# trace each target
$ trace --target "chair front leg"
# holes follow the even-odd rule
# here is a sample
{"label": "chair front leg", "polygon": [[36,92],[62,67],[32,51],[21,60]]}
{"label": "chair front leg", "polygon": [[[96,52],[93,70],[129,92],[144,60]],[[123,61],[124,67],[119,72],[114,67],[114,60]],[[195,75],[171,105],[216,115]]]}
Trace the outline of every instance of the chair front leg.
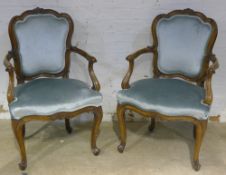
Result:
{"label": "chair front leg", "polygon": [[205,121],[199,121],[197,125],[196,123],[195,130],[195,143],[194,150],[193,163],[193,167],[196,171],[200,171],[199,170],[201,166],[199,162],[199,156],[200,150],[202,143],[203,139],[207,126],[207,124],[208,120],[203,120]]}
{"label": "chair front leg", "polygon": [[118,151],[121,153],[123,153],[124,149],[126,145],[126,131],[125,116],[125,111],[124,107],[123,107],[119,105],[117,107],[117,115],[119,127],[120,143],[120,145],[118,147]]}
{"label": "chair front leg", "polygon": [[100,132],[100,126],[103,116],[103,114],[102,107],[97,107],[94,112],[94,121],[92,130],[91,135],[91,148],[94,155],[99,155],[100,151],[100,150],[96,145],[96,141],[98,136]]}
{"label": "chair front leg", "polygon": [[12,120],[12,128],[17,141],[19,146],[21,158],[21,162],[19,163],[19,167],[21,170],[25,170],[27,166],[27,162],[26,153],[24,142],[25,126],[26,125],[20,125],[20,121],[18,120]]}
{"label": "chair front leg", "polygon": [[72,129],[70,123],[70,119],[65,119],[65,124],[66,132],[67,130],[68,134],[71,134],[72,133]]}

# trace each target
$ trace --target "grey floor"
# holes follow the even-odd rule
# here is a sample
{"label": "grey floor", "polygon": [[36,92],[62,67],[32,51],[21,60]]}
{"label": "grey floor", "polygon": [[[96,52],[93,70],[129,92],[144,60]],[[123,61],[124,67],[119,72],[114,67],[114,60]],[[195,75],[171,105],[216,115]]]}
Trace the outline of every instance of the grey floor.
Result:
{"label": "grey floor", "polygon": [[48,123],[43,123],[39,122],[29,123],[27,127],[26,142],[28,161],[28,167],[26,171],[22,172],[19,170],[17,164],[19,160],[19,155],[17,146],[13,135],[11,129],[10,121],[6,120],[0,120],[0,175],[92,175],[114,175],[162,175],[166,174],[181,175],[195,174],[210,175],[226,175],[226,124],[212,123],[209,124],[202,148],[200,159],[202,165],[201,169],[198,173],[193,170],[191,166],[191,157],[193,149],[192,125],[188,123],[158,122],[155,132],[150,134],[147,129],[149,123],[145,122],[127,122],[128,132],[128,137],[126,151],[122,154],[118,153],[116,149],[118,144],[117,129],[117,123],[106,122],[101,125],[102,130],[98,140],[98,144],[101,149],[101,153],[98,157],[93,156],[90,150],[90,123],[79,124],[73,123],[73,133],[69,136],[65,131],[63,123],[58,122]]}

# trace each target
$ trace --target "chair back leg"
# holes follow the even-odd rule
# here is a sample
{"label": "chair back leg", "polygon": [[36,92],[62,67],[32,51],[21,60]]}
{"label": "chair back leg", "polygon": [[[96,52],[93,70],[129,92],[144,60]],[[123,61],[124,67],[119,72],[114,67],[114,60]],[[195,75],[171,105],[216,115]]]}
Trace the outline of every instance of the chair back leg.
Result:
{"label": "chair back leg", "polygon": [[72,133],[72,129],[70,123],[70,119],[65,119],[65,128],[69,135],[70,134]]}
{"label": "chair back leg", "polygon": [[148,129],[149,129],[150,132],[154,132],[156,122],[155,118],[151,118],[151,124],[150,124]]}

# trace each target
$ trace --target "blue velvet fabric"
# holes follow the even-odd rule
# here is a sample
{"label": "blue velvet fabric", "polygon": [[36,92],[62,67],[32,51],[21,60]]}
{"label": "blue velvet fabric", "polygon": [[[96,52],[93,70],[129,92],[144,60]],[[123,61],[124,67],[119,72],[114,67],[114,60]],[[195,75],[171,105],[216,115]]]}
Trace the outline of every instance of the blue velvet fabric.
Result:
{"label": "blue velvet fabric", "polygon": [[15,99],[9,106],[9,110],[13,119],[20,119],[25,116],[32,115],[49,115],[60,112],[70,112],[89,106],[100,106],[102,102],[102,95],[98,92],[93,90],[85,83],[79,80],[71,79],[66,79],[44,78],[33,80],[27,83],[19,85],[15,88]]}
{"label": "blue velvet fabric", "polygon": [[42,72],[53,73],[58,73],[63,70],[65,63],[66,41],[69,29],[69,25],[66,19],[62,18],[58,18],[50,14],[40,14],[38,15],[30,15],[26,17],[23,21],[19,21],[15,24],[15,28],[14,28],[17,40],[19,47],[19,51],[21,66],[22,71],[24,75],[31,76]]}
{"label": "blue velvet fabric", "polygon": [[158,66],[161,72],[168,74],[180,73],[189,77],[193,77],[198,76],[202,68],[203,60],[206,55],[207,44],[212,30],[210,23],[204,23],[199,17],[186,15],[176,15],[170,18],[163,18],[158,22],[157,26],[158,48]]}
{"label": "blue velvet fabric", "polygon": [[134,82],[129,89],[119,91],[117,95],[117,99],[119,104],[130,104],[135,106],[143,110],[157,112],[165,115],[174,116],[191,116],[198,119],[204,120],[208,118],[208,114],[210,107],[202,103],[205,93],[204,89],[200,87],[186,82],[182,80],[176,79],[145,79]]}

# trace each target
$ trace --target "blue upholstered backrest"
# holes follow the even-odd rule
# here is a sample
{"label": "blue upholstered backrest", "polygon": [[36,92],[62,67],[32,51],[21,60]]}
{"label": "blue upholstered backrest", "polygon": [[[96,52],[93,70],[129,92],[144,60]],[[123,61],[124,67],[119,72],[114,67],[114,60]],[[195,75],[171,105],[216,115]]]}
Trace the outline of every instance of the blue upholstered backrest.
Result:
{"label": "blue upholstered backrest", "polygon": [[212,29],[210,24],[203,22],[203,20],[196,16],[182,15],[175,15],[169,18],[161,18],[158,22],[156,30],[157,34],[158,42],[158,67],[160,71],[166,74],[173,74],[177,73],[182,74],[189,77],[196,77],[200,73],[205,55],[207,54],[206,51],[209,39],[211,35]]}
{"label": "blue upholstered backrest", "polygon": [[30,76],[45,72],[46,73],[59,73],[64,69],[65,63],[66,42],[69,29],[69,24],[65,18],[59,18],[53,15],[49,14],[38,14],[34,15],[30,15],[24,18],[23,21],[17,21],[14,28],[16,37],[18,44],[18,49],[21,68],[23,75]]}

